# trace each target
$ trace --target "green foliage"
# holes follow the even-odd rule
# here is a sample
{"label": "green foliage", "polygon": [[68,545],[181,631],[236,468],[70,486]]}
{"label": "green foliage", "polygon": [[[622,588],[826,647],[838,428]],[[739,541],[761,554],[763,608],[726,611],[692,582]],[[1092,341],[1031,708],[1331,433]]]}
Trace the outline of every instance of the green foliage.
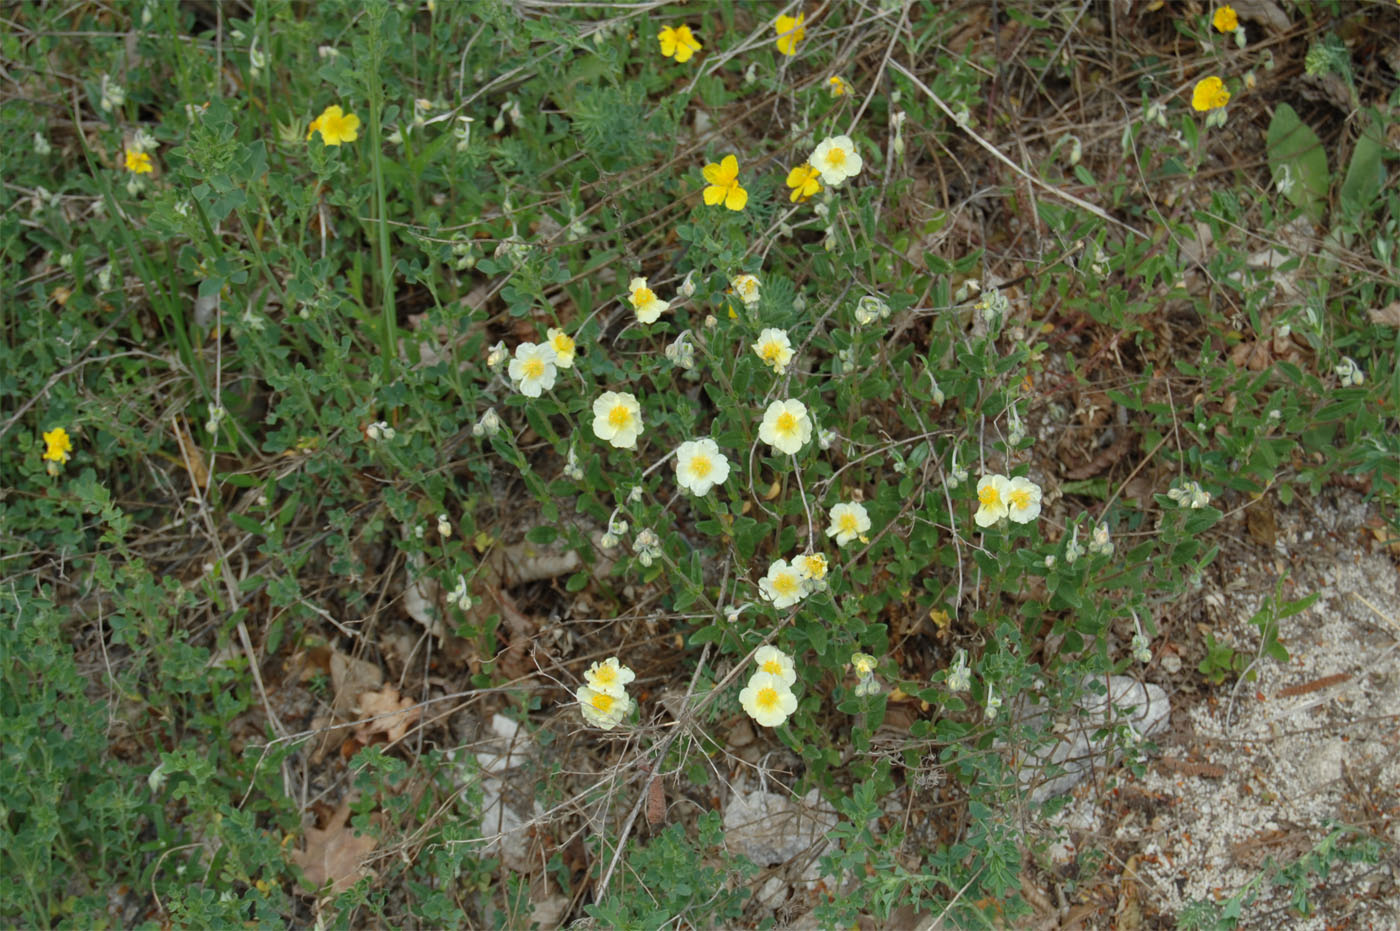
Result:
{"label": "green foliage", "polygon": [[1321,222],[1330,185],[1326,151],[1316,133],[1301,120],[1294,109],[1288,103],[1279,103],[1267,131],[1267,148],[1270,166],[1275,186],[1296,206],[1315,222]]}
{"label": "green foliage", "polygon": [[[1266,134],[1270,180],[1215,171],[1224,111],[1202,122],[1176,94],[1177,59],[1150,55],[1113,94],[1113,138],[1015,145],[1006,87],[1045,103],[1084,85],[1060,11],[1033,5],[1004,14],[1029,36],[1016,64],[962,35],[965,11],[926,4],[825,9],[790,59],[749,6],[708,2],[675,9],[368,4],[14,6],[0,54],[24,89],[0,102],[8,174],[0,220],[0,460],[2,812],[5,875],[0,918],[24,926],[124,924],[134,915],[177,925],[497,925],[524,916],[533,885],[480,856],[482,790],[438,701],[449,686],[510,708],[552,766],[528,785],[550,811],[530,827],[555,887],[598,891],[617,848],[624,852],[600,901],[582,906],[602,925],[751,922],[757,868],[731,853],[710,807],[643,840],[621,829],[643,768],[693,791],[729,766],[802,795],[814,787],[840,816],[821,866],[843,895],[816,902],[822,922],[847,924],[912,903],[967,926],[1020,920],[1018,785],[1004,755],[1055,737],[1013,713],[1025,699],[1070,708],[1084,682],[1135,666],[1165,605],[1196,587],[1217,554],[1217,525],[1249,495],[1308,496],[1347,473],[1393,503],[1400,480],[1393,333],[1370,315],[1400,298],[1393,276],[1400,198],[1389,176],[1396,100],[1360,105],[1351,150],[1281,102]],[[412,735],[392,745],[318,747],[338,696],[332,673],[297,665],[329,649],[360,655],[430,700]],[[354,823],[376,832],[376,877],[311,908],[287,859],[319,802],[355,793]],[[730,759],[752,652],[764,643],[795,657],[797,710],[777,729],[754,726],[757,757]],[[594,657],[634,663],[646,687],[613,741],[581,724],[572,695]],[[946,773],[968,815],[941,835],[881,823],[910,771]],[[824,138],[849,134],[862,173],[797,203],[783,181]],[[510,381],[507,357],[556,329],[577,342],[577,356],[537,398]],[[979,478],[1032,479],[1045,496],[1039,518],[977,521]],[[730,477],[701,497],[677,485],[676,447],[704,435],[727,455]],[[594,403],[605,390],[635,394],[645,426],[634,449],[611,446],[593,431]],[[790,455],[759,438],[765,407],[789,397],[807,406],[813,435]],[[811,552],[830,568],[781,609],[759,586],[771,566]],[[734,153],[750,200],[742,212],[703,204],[703,166]],[[1308,605],[1278,591],[1255,616],[1262,656],[1287,661],[1277,622]],[[684,15],[705,51],[685,66],[657,54],[656,30]],[[1214,685],[1245,672],[1251,660],[1207,633],[1199,672]],[[1354,80],[1346,44],[1326,36],[1308,53],[1310,71]],[[307,127],[331,104],[359,119],[358,137],[338,144]],[[839,543],[827,529],[833,505],[863,505],[871,527]],[[671,305],[644,325],[624,295],[637,276]],[[795,357],[777,372],[754,351],[765,330],[784,330]],[[1320,224],[1335,201],[1324,250],[1287,235],[1296,212]],[[46,460],[43,434],[61,425],[75,441],[69,461]],[[1299,349],[1251,367],[1234,350],[1288,344]],[[520,560],[568,567],[516,585]],[[1016,157],[1007,175],[969,133]],[[151,155],[150,175],[126,170],[128,148]],[[757,300],[736,293],[739,274],[761,279]],[[1261,269],[1259,238],[1288,255]],[[569,848],[586,819],[592,855]],[[868,676],[851,672],[854,653],[876,658]],[[1053,195],[1073,189],[1099,213]]]}
{"label": "green foliage", "polygon": [[1230,931],[1238,926],[1247,909],[1268,886],[1288,890],[1290,912],[1301,917],[1315,914],[1310,896],[1335,868],[1346,863],[1379,863],[1385,849],[1374,837],[1353,826],[1329,825],[1328,834],[1309,851],[1290,863],[1280,864],[1272,860],[1242,888],[1223,902],[1195,900],[1187,904],[1177,916],[1176,928],[1180,931]]}
{"label": "green foliage", "polygon": [[[711,811],[698,818],[694,840],[690,838],[684,826],[674,823],[645,844],[634,845],[627,857],[631,881],[620,883],[604,901],[585,907],[589,914],[604,927],[655,927],[677,919],[695,926],[732,924],[741,914],[749,894],[741,884],[759,871],[752,862],[725,853],[720,814]],[[602,844],[599,851],[604,862],[613,856],[608,844]]]}

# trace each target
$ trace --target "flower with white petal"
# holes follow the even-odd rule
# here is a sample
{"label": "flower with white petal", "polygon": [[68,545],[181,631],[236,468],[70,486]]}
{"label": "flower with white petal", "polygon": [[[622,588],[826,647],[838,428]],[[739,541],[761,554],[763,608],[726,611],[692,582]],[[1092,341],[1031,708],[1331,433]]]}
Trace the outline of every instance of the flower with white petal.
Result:
{"label": "flower with white petal", "polygon": [[1040,487],[1026,478],[1018,476],[1009,480],[1005,494],[1009,520],[1016,523],[1031,523],[1037,519],[1041,511],[1042,491]]}
{"label": "flower with white petal", "polygon": [[629,393],[608,391],[593,402],[594,419],[593,430],[596,436],[618,448],[632,449],[636,447],[636,441],[643,429],[640,407],[636,397]]}
{"label": "flower with white petal", "polygon": [[760,292],[761,286],[760,280],[754,275],[745,273],[731,279],[731,288],[744,304],[746,308],[753,309],[759,302],[761,296]]}
{"label": "flower with white petal", "polygon": [[555,364],[561,369],[567,369],[572,368],[576,351],[576,345],[574,339],[558,328],[547,328],[547,343],[555,350],[556,356]]}
{"label": "flower with white petal", "polygon": [[669,308],[669,302],[661,300],[648,286],[647,278],[637,277],[629,281],[627,298],[632,305],[639,321],[644,324],[650,324],[655,322],[663,312]]}
{"label": "flower with white petal", "polygon": [[752,346],[754,353],[777,373],[781,374],[792,359],[794,354],[788,335],[784,330],[776,328],[765,328],[759,335],[757,342]]}
{"label": "flower with white petal", "polygon": [[450,537],[452,533],[452,525],[446,513],[438,514],[437,523],[437,529],[440,536],[445,539]]}
{"label": "flower with white petal", "polygon": [[833,187],[858,174],[863,166],[863,161],[849,136],[842,135],[825,138],[816,148],[807,162],[821,173],[823,183]]}
{"label": "flower with white petal", "polygon": [[786,687],[791,687],[796,681],[795,664],[792,657],[775,647],[771,646],[765,646],[758,649],[754,656],[754,660],[757,664],[760,672],[766,673],[780,680]]}
{"label": "flower with white petal", "polygon": [[612,695],[625,695],[625,687],[635,679],[635,673],[629,667],[622,665],[616,657],[611,657],[605,660],[593,663],[584,674],[585,684],[594,691]]}
{"label": "flower with white petal", "polygon": [[796,710],[797,700],[791,689],[778,678],[768,673],[759,672],[754,674],[740,694],[741,706],[757,724],[767,727],[779,727]]}
{"label": "flower with white petal", "polygon": [[514,356],[508,368],[508,374],[521,393],[528,397],[537,398],[541,396],[542,392],[553,388],[557,374],[557,354],[553,347],[547,344],[537,344],[526,342],[517,346]]}
{"label": "flower with white petal", "polygon": [[808,590],[801,572],[796,566],[790,566],[786,560],[779,559],[771,564],[766,576],[758,582],[761,595],[779,609],[787,608],[798,603],[806,595]]}
{"label": "flower with white petal", "polygon": [[1010,491],[1010,481],[1002,474],[988,474],[979,479],[977,486],[979,507],[974,516],[975,523],[981,527],[989,527],[1009,514],[1008,496]]}
{"label": "flower with white petal", "polygon": [[721,485],[727,480],[730,469],[728,461],[713,439],[705,437],[695,440],[683,442],[676,451],[676,472],[678,484],[695,494],[704,497],[715,485]]}
{"label": "flower with white petal", "polygon": [[576,697],[586,722],[603,730],[610,730],[619,724],[627,714],[631,707],[631,699],[625,694],[615,695],[595,690],[585,685],[576,690]]}
{"label": "flower with white petal", "polygon": [[759,429],[759,438],[776,450],[788,454],[795,454],[811,439],[813,428],[806,406],[800,400],[789,399],[780,401],[773,401],[766,410]]}
{"label": "flower with white petal", "polygon": [[827,535],[833,537],[838,546],[845,546],[858,538],[864,539],[864,535],[871,527],[871,522],[865,507],[860,502],[843,502],[833,506],[829,511],[830,524],[826,531]]}
{"label": "flower with white petal", "polygon": [[793,562],[800,572],[811,588],[823,588],[828,569],[828,563],[824,554],[807,552],[796,557]]}

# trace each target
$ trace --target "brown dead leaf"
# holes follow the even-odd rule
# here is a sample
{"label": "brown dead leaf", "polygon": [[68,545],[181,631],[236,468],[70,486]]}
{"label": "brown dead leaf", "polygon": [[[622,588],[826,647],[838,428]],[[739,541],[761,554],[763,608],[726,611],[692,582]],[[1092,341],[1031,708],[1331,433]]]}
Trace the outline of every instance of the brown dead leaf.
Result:
{"label": "brown dead leaf", "polygon": [[1366,520],[1366,528],[1372,535],[1377,543],[1385,546],[1393,557],[1400,557],[1400,539],[1384,523],[1377,515]]}
{"label": "brown dead leaf", "polygon": [[346,798],[328,820],[324,829],[309,827],[305,830],[306,850],[292,851],[291,861],[303,871],[304,876],[299,885],[309,895],[315,895],[330,881],[330,894],[338,894],[349,889],[363,876],[373,874],[362,863],[375,848],[377,841],[370,835],[358,835],[349,823],[350,799]]}
{"label": "brown dead leaf", "polygon": [[1383,308],[1374,308],[1369,311],[1371,322],[1380,325],[1400,328],[1400,301],[1395,301]]}
{"label": "brown dead leaf", "polygon": [[1254,371],[1260,371],[1271,365],[1273,358],[1269,343],[1262,340],[1253,340],[1237,344],[1230,354],[1230,361],[1238,368]]}
{"label": "brown dead leaf", "polygon": [[1271,548],[1275,545],[1277,538],[1277,525],[1272,501],[1266,496],[1261,496],[1253,501],[1245,510],[1246,527],[1251,538],[1259,545]]}
{"label": "brown dead leaf", "polygon": [[390,743],[400,740],[417,721],[421,715],[421,709],[411,698],[401,697],[396,687],[391,684],[384,686],[382,690],[366,692],[359,696],[359,709],[361,716],[372,718],[356,728],[355,737],[365,743],[370,736],[383,732]]}
{"label": "brown dead leaf", "polygon": [[382,673],[378,666],[372,663],[352,657],[337,651],[330,656],[329,666],[334,696],[334,711],[338,716],[347,717],[351,715],[360,696],[367,692],[378,689],[382,681]]}

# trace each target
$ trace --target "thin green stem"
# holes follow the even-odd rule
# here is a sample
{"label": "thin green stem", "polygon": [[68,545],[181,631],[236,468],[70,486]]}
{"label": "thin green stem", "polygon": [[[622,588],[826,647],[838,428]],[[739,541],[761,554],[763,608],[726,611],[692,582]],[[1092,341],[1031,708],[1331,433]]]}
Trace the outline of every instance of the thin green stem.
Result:
{"label": "thin green stem", "polygon": [[[378,223],[378,245],[382,294],[381,309],[381,330],[382,374],[386,383],[392,379],[393,362],[397,355],[396,340],[396,317],[394,287],[383,166],[381,114],[383,89],[379,71],[381,56],[378,52],[381,38],[373,34],[369,39],[375,52],[370,59],[369,91],[370,105],[370,135],[372,171],[376,200],[376,211]],[[377,28],[371,20],[371,29]]]}

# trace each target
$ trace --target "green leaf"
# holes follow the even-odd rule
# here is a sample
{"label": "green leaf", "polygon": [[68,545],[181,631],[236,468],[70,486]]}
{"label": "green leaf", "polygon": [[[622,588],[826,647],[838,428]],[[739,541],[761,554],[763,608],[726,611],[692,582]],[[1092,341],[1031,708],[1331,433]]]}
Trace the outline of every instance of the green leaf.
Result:
{"label": "green leaf", "polygon": [[1282,180],[1285,196],[1315,222],[1321,221],[1330,183],[1326,154],[1316,133],[1301,120],[1291,106],[1282,102],[1276,109],[1267,132],[1266,143],[1272,178],[1277,186]]}
{"label": "green leaf", "polygon": [[1340,190],[1340,202],[1343,212],[1354,222],[1359,223],[1362,217],[1372,214],[1373,206],[1378,198],[1384,184],[1386,172],[1381,157],[1385,147],[1377,135],[1380,123],[1378,115],[1373,112],[1371,124],[1357,140],[1348,169]]}
{"label": "green leaf", "polygon": [[526,533],[525,537],[527,541],[535,544],[542,545],[548,544],[554,541],[558,537],[558,532],[556,528],[547,524],[534,527]]}
{"label": "green leaf", "polygon": [[708,643],[715,643],[719,642],[723,635],[722,629],[716,624],[712,624],[694,632],[689,639],[690,646],[698,646]]}

